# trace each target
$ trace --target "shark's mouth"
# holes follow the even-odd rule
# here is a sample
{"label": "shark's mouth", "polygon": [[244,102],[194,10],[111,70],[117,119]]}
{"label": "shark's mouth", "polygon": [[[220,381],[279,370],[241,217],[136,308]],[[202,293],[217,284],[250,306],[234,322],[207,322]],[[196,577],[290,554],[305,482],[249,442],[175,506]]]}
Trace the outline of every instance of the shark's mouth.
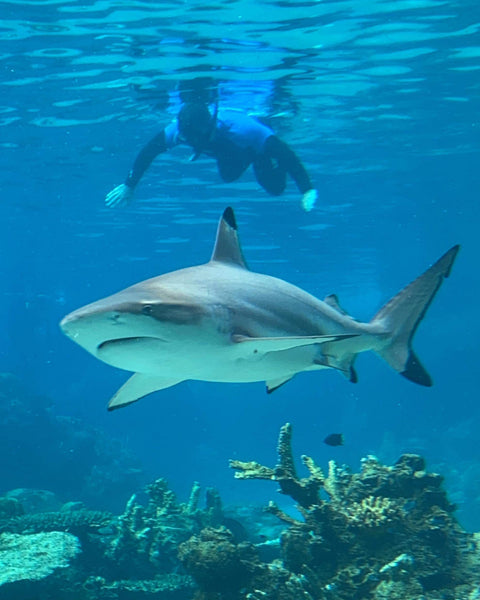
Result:
{"label": "shark's mouth", "polygon": [[158,342],[163,343],[167,341],[157,337],[145,336],[134,336],[136,337],[114,338],[116,339],[107,340],[101,343],[97,347],[97,352],[103,352],[108,351],[111,349],[130,348],[133,350],[135,346],[146,344],[156,343]]}
{"label": "shark's mouth", "polygon": [[169,347],[167,341],[157,337],[141,336],[130,337],[107,340],[98,345],[96,355],[99,359],[115,367],[131,371],[144,372],[151,372],[159,367],[164,361],[166,356],[166,352]]}

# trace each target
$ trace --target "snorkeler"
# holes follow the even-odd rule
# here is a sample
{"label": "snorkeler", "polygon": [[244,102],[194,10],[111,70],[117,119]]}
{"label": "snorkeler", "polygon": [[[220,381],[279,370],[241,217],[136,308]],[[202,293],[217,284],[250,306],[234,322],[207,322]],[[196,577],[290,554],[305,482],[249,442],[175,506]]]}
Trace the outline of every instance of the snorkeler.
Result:
{"label": "snorkeler", "polygon": [[252,163],[256,179],[266,192],[275,196],[281,195],[285,190],[288,174],[293,180],[302,195],[302,205],[305,211],[310,211],[314,206],[317,199],[317,192],[312,186],[308,173],[300,160],[291,148],[274,134],[272,130],[244,112],[234,109],[219,109],[216,103],[212,111],[206,102],[186,102],[182,107],[176,119],[157,135],[140,151],[126,180],[107,194],[105,201],[107,206],[114,207],[126,204],[133,200],[134,189],[156,156],[182,143],[189,146],[194,150],[190,160],[194,161],[202,154],[216,159],[220,178],[227,183],[237,180]]}

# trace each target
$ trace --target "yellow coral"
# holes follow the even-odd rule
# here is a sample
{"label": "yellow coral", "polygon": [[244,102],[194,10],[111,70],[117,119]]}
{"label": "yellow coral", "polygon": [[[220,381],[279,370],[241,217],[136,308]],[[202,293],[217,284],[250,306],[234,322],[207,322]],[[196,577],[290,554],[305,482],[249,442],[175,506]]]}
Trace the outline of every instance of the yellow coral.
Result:
{"label": "yellow coral", "polygon": [[355,502],[345,505],[341,508],[341,512],[346,516],[350,524],[357,527],[368,528],[375,528],[382,527],[395,521],[401,517],[401,503],[397,500],[389,498],[383,497],[368,496],[360,502]]}

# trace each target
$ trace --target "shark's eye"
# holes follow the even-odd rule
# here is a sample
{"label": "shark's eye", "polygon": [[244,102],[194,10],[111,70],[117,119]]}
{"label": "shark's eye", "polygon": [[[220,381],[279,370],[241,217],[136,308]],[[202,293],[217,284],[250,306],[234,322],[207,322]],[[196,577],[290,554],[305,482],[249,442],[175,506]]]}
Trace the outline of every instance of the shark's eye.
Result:
{"label": "shark's eye", "polygon": [[152,305],[145,305],[144,307],[143,305],[141,312],[145,315],[150,315],[153,313],[153,309]]}

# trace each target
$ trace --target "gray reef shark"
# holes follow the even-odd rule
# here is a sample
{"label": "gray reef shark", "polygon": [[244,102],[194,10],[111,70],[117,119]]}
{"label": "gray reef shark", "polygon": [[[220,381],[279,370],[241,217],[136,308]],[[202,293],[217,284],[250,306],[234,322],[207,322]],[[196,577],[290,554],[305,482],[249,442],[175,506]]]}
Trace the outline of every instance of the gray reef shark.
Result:
{"label": "gray reef shark", "polygon": [[136,284],[122,291],[72,312],[62,320],[60,326],[65,334],[97,358],[111,365],[134,373],[110,400],[108,408],[112,410],[136,401],[150,393],[167,388],[185,380],[199,380],[217,382],[248,382],[265,381],[268,393],[290,380],[296,373],[336,368],[354,383],[358,380],[353,366],[357,353],[373,350],[397,372],[417,384],[431,386],[432,380],[411,349],[412,337],[444,278],[448,276],[460,246],[451,247],[437,262],[384,305],[368,323],[356,321],[341,308],[335,295],[329,295],[322,301],[286,281],[250,271],[245,262],[239,241],[234,211],[227,207],[219,222],[214,250],[210,262],[168,273]]}

